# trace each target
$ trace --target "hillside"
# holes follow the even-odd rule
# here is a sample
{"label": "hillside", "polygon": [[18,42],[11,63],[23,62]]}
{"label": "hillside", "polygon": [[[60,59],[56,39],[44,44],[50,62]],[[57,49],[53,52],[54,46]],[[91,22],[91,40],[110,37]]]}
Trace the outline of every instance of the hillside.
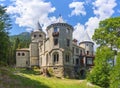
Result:
{"label": "hillside", "polygon": [[39,71],[38,69],[32,70],[26,70],[23,68],[19,69],[21,68],[12,68],[0,67],[0,88],[98,88],[100,87],[92,86],[88,86],[86,80],[82,80],[68,79],[59,79],[54,77],[48,78],[50,77],[45,77],[41,75],[39,75]]}
{"label": "hillside", "polygon": [[16,35],[10,36],[10,41],[13,42],[14,42],[15,39],[18,38],[21,40],[19,41],[30,41],[30,33],[28,32],[23,32],[18,35]]}

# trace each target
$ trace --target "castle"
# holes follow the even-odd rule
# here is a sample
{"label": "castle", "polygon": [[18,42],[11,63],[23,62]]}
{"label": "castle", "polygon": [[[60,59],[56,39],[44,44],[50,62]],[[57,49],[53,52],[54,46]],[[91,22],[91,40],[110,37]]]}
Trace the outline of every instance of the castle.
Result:
{"label": "castle", "polygon": [[29,46],[29,48],[17,49],[16,52],[16,66],[19,67],[25,67],[38,66],[42,69],[52,69],[55,76],[59,77],[63,77],[68,76],[72,78],[73,78],[79,73],[82,75],[80,76],[84,75],[84,73],[86,69],[90,69],[94,64],[93,65],[94,55],[94,44],[87,33],[83,36],[83,41],[78,44],[76,39],[74,39],[72,38],[73,30],[74,30],[72,26],[68,24],[63,21],[62,17],[59,17],[59,21],[50,25],[46,28],[47,33],[47,37],[46,35],[45,31],[44,33],[40,25],[38,23],[38,27],[35,31],[31,32],[31,42]]}

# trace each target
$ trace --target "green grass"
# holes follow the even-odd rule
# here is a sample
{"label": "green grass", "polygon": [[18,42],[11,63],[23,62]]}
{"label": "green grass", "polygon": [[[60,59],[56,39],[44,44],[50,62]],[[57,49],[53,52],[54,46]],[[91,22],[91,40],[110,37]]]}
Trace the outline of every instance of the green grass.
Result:
{"label": "green grass", "polygon": [[95,86],[93,87],[91,87],[86,85],[87,83],[87,81],[86,80],[82,80],[68,79],[61,79],[53,77],[45,77],[41,75],[39,75],[39,71],[38,70],[32,71],[33,70],[18,69],[11,69],[10,67],[10,71],[14,73],[15,74],[10,76],[12,80],[11,81],[8,85],[10,86],[8,87],[3,87],[6,88],[100,88]]}

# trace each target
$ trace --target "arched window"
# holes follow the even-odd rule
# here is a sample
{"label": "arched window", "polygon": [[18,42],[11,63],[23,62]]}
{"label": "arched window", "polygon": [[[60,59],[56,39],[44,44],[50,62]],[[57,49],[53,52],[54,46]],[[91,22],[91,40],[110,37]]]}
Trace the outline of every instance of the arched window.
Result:
{"label": "arched window", "polygon": [[56,65],[59,61],[59,53],[57,52],[56,51],[53,55],[53,61]]}

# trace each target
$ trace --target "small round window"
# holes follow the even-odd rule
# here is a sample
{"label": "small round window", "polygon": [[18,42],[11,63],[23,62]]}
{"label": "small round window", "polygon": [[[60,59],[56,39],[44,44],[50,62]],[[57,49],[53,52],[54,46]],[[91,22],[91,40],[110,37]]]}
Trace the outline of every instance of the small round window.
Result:
{"label": "small round window", "polygon": [[39,37],[42,37],[42,35],[39,35]]}
{"label": "small round window", "polygon": [[18,53],[18,56],[20,56],[20,53]]}
{"label": "small round window", "polygon": [[36,35],[33,36],[36,37]]}
{"label": "small round window", "polygon": [[22,56],[25,56],[25,53],[22,53]]}

